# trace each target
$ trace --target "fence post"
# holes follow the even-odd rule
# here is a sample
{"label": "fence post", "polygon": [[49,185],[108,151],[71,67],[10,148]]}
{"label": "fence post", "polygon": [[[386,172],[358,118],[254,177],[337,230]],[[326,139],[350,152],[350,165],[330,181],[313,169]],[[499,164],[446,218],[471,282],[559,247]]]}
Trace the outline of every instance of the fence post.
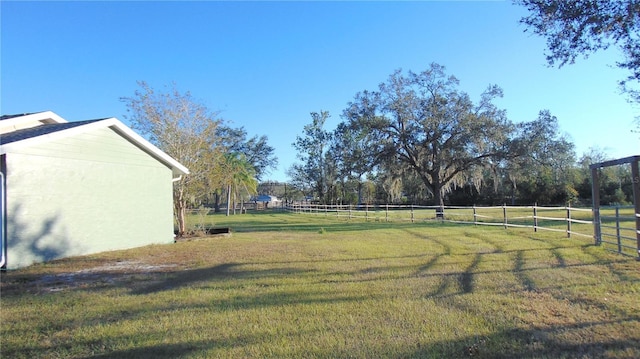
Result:
{"label": "fence post", "polygon": [[365,221],[368,221],[368,204],[365,204]]}
{"label": "fence post", "polygon": [[478,226],[477,225],[477,213],[475,203],[473,206],[473,219],[474,225]]}
{"label": "fence post", "polygon": [[638,257],[636,257],[636,260],[640,260],[640,170],[637,159],[631,162],[632,176],[633,189],[634,203],[635,227],[636,231],[636,245]]}
{"label": "fence post", "polygon": [[570,203],[568,203],[566,208],[567,232],[567,238],[571,238],[571,214]]}
{"label": "fence post", "polygon": [[622,253],[621,241],[620,228],[619,208],[618,204],[615,209],[616,225],[616,233],[618,249],[618,253]]}
{"label": "fence post", "polygon": [[349,208],[349,219],[352,219],[352,206],[350,203]]}
{"label": "fence post", "polygon": [[411,222],[414,223],[414,211],[413,204],[411,204]]}
{"label": "fence post", "polygon": [[600,205],[599,184],[598,171],[596,167],[591,168],[592,188],[592,198],[593,208],[592,206],[593,215],[594,233],[595,245],[601,245],[601,241],[602,237],[601,234],[600,211]]}
{"label": "fence post", "polygon": [[534,228],[534,232],[537,232],[538,226],[537,206],[537,203],[534,203],[533,210]]}
{"label": "fence post", "polygon": [[385,222],[388,222],[388,213],[389,215],[388,208],[388,204],[389,203],[385,204]]}
{"label": "fence post", "polygon": [[507,229],[508,225],[507,216],[506,204],[503,204],[503,224],[505,229]]}

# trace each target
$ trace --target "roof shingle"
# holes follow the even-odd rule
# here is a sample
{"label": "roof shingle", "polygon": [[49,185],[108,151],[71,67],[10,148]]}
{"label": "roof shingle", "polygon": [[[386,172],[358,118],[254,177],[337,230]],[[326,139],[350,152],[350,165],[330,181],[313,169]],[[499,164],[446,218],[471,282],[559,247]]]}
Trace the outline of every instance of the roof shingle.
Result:
{"label": "roof shingle", "polygon": [[50,124],[46,124],[34,127],[23,129],[0,135],[0,144],[6,144],[45,135],[56,132],[80,126],[90,123],[105,120],[103,119],[99,119],[95,120],[79,121],[74,122]]}
{"label": "roof shingle", "polygon": [[26,116],[36,114],[34,113],[39,113],[37,112],[33,113],[16,114],[10,115],[4,115],[0,116],[0,121],[2,120],[6,120],[18,117]]}

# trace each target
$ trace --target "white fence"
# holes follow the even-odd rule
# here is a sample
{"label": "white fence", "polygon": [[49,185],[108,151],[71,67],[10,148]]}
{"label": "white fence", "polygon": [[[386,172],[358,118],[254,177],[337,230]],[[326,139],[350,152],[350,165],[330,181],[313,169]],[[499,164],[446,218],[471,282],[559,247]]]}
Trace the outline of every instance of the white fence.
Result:
{"label": "white fence", "polygon": [[437,221],[466,224],[511,227],[531,228],[535,231],[540,230],[562,232],[569,238],[576,236],[592,238],[597,245],[604,245],[606,249],[629,255],[636,255],[640,249],[636,244],[635,217],[640,215],[634,213],[633,207],[605,207],[600,209],[599,225],[601,229],[600,239],[594,235],[594,224],[593,211],[589,208],[530,206],[478,206],[468,207],[446,206],[388,205],[323,205],[301,202],[288,205],[284,208],[290,212],[340,218],[381,222],[412,222]]}

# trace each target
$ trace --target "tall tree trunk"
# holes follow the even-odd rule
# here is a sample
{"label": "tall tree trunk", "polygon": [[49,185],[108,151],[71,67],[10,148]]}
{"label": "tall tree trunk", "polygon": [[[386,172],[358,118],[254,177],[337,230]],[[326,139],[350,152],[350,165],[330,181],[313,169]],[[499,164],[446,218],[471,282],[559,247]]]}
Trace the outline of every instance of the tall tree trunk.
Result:
{"label": "tall tree trunk", "polygon": [[228,185],[227,190],[227,207],[226,216],[229,216],[230,214],[231,196],[231,185]]}
{"label": "tall tree trunk", "polygon": [[214,194],[214,212],[217,213],[221,212],[220,206],[221,196],[221,195],[217,190]]}
{"label": "tall tree trunk", "polygon": [[236,192],[234,189],[233,194],[233,214],[236,215],[237,199]]}
{"label": "tall tree trunk", "polygon": [[435,180],[433,184],[434,202],[437,207],[436,212],[437,210],[437,218],[444,218],[444,203],[442,189],[442,184],[437,180]]}
{"label": "tall tree trunk", "polygon": [[186,201],[183,199],[184,195],[183,190],[179,189],[174,192],[174,206],[178,228],[177,231],[177,236],[181,237],[185,234],[186,230]]}

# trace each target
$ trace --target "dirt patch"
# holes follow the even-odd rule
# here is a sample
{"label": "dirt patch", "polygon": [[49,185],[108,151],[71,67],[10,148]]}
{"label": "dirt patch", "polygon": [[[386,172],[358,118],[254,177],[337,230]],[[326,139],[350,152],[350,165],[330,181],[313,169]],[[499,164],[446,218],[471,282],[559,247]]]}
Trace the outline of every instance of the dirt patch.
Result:
{"label": "dirt patch", "polygon": [[163,269],[169,268],[173,268],[177,266],[177,264],[171,264],[153,265],[139,261],[116,261],[118,262],[103,264],[103,265],[81,270],[76,273],[90,273],[113,272],[140,272],[157,271]]}
{"label": "dirt patch", "polygon": [[116,261],[118,262],[108,263],[93,267],[71,272],[51,274],[36,276],[21,276],[13,278],[4,278],[2,285],[2,290],[4,293],[16,291],[26,292],[45,293],[58,292],[76,289],[97,289],[112,286],[125,284],[135,279],[141,279],[140,276],[147,276],[152,280],[153,275],[160,272],[165,272],[175,268],[178,264],[168,264],[154,265],[138,261]]}

